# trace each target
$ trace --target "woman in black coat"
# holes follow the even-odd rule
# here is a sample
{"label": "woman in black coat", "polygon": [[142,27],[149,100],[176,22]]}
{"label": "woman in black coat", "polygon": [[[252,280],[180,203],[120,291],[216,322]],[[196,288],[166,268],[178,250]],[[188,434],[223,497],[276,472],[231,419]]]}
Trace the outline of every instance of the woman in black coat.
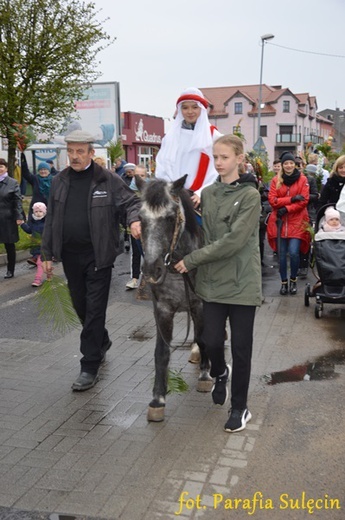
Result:
{"label": "woman in black coat", "polygon": [[338,158],[334,164],[332,171],[325,185],[322,190],[320,198],[318,204],[318,209],[319,209],[326,204],[333,203],[335,206],[339,199],[340,193],[345,183],[345,155],[343,155]]}
{"label": "woman in black coat", "polygon": [[7,168],[8,164],[4,159],[0,158],[0,239],[0,243],[4,243],[7,255],[7,272],[4,278],[12,278],[14,274],[16,258],[16,253],[15,244],[19,239],[18,226],[24,222],[23,217],[22,199],[21,198],[20,188],[16,180],[8,176]]}

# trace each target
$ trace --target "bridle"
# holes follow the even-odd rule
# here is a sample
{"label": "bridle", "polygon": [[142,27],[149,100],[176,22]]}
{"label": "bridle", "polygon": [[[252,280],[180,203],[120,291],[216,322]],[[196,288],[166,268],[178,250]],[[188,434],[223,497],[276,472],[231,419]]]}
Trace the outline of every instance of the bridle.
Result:
{"label": "bridle", "polygon": [[177,213],[176,217],[174,230],[171,243],[167,254],[163,255],[164,259],[164,263],[165,267],[170,267],[173,256],[183,232],[184,228],[185,218],[183,211],[181,209],[181,200],[177,197],[173,197],[173,199],[178,205]]}
{"label": "bridle", "polygon": [[[178,205],[173,235],[170,245],[169,250],[166,254],[163,254],[164,261],[164,265],[171,273],[179,275],[179,273],[173,267],[169,269],[173,260],[177,262],[179,259],[173,259],[173,255],[176,250],[184,230],[184,225],[186,220],[184,213],[181,208],[181,201],[179,197],[173,196],[174,202]],[[188,285],[195,293],[193,285],[187,273],[182,274],[183,278],[186,296],[188,302],[187,321],[187,327],[186,336],[183,342],[182,347],[186,342],[189,336],[190,328],[191,316],[190,312],[191,304]],[[170,344],[165,340],[164,335],[159,326],[157,316],[156,319],[156,324],[164,344],[170,348]],[[157,302],[157,299],[152,291],[152,298]]]}

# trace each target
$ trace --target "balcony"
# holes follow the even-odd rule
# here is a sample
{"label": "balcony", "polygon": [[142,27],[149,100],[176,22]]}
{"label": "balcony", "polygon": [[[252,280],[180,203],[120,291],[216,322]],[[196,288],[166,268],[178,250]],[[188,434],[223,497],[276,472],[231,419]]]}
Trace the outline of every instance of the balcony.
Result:
{"label": "balcony", "polygon": [[316,145],[317,144],[323,144],[324,142],[324,138],[316,135],[305,135],[304,138],[304,144],[311,143]]}
{"label": "balcony", "polygon": [[279,144],[300,144],[301,142],[301,134],[276,134],[276,143]]}

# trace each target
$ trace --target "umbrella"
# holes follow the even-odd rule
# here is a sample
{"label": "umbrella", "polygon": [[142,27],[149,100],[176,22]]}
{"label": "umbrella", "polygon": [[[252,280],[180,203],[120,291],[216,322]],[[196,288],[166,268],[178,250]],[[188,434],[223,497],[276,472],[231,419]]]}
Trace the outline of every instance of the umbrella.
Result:
{"label": "umbrella", "polygon": [[278,260],[280,260],[281,241],[281,233],[282,225],[283,223],[281,218],[279,217],[278,216],[276,221],[277,231],[277,250]]}

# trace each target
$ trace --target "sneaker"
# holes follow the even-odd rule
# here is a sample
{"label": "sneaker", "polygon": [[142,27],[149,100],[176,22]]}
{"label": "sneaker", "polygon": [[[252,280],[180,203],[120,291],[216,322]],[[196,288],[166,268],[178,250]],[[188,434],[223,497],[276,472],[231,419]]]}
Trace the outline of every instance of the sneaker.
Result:
{"label": "sneaker", "polygon": [[35,279],[32,284],[33,287],[40,287],[42,285],[42,281],[41,280],[37,280]]}
{"label": "sneaker", "polygon": [[221,376],[217,376],[214,384],[211,391],[213,401],[216,405],[220,405],[220,406],[224,405],[228,398],[229,393],[228,384],[231,371],[231,367],[227,363],[226,370],[225,374]]}
{"label": "sneaker", "polygon": [[139,287],[138,279],[134,278],[132,279],[126,284],[126,288],[129,289],[135,289]]}
{"label": "sneaker", "polygon": [[252,415],[248,409],[240,410],[232,409],[230,412],[229,418],[224,427],[225,432],[237,432],[245,429],[247,422],[251,421]]}

